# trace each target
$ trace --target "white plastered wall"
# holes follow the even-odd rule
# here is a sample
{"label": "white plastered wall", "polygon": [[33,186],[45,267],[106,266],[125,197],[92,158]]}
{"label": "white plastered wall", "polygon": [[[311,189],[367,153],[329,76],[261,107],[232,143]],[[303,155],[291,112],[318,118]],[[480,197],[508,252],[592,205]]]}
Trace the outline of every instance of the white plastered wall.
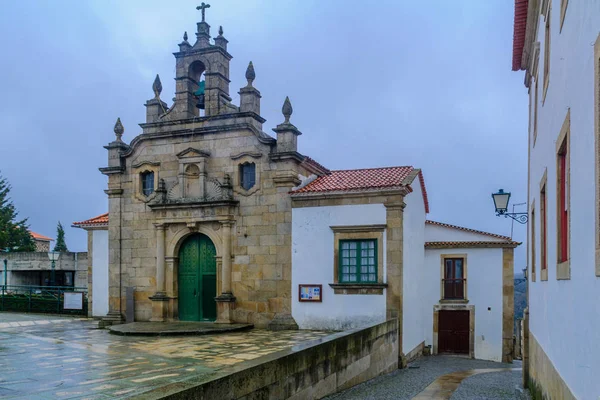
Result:
{"label": "white plastered wall", "polygon": [[108,283],[109,279],[108,268],[108,230],[93,230],[92,244],[93,248],[92,253],[92,316],[97,317],[104,317],[108,313],[109,305],[109,300]]}
{"label": "white plastered wall", "polygon": [[[301,329],[327,329],[344,330],[385,321],[386,313],[386,299],[385,292],[381,295],[349,295],[335,294],[329,284],[334,282],[334,233],[330,226],[378,225],[386,223],[386,209],[383,204],[370,204],[368,205],[357,205],[293,208],[292,213],[292,315]],[[322,284],[322,303],[298,302],[298,284]],[[385,283],[386,267],[385,234],[382,242],[383,250],[383,274]]]}
{"label": "white plastered wall", "polygon": [[[554,0],[552,4],[550,31],[551,39],[549,82],[545,102],[543,96],[545,37],[545,17],[540,15],[537,38],[540,43],[537,138],[533,146],[533,137],[529,140],[530,160],[529,205],[535,204],[536,262],[536,282],[529,282],[530,331],[551,361],[557,371],[576,397],[583,399],[596,399],[600,393],[600,347],[596,345],[600,340],[600,278],[595,276],[595,186],[599,183],[594,181],[595,150],[594,127],[594,46],[600,30],[600,2],[595,0],[569,1],[563,26],[560,32],[560,1]],[[556,280],[556,170],[556,142],[568,110],[570,110],[570,258],[571,280]],[[541,281],[541,242],[540,181],[547,168],[547,237],[548,281]],[[533,113],[536,105],[532,103],[530,119],[531,133],[533,134]],[[535,82],[532,78],[531,97],[534,101]],[[528,254],[528,265],[532,266],[532,256]]]}

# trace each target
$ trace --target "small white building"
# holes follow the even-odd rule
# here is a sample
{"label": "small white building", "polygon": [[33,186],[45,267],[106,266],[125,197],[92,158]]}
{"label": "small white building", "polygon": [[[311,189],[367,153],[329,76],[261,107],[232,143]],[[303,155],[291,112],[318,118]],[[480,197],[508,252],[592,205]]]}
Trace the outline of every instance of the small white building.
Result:
{"label": "small white building", "polygon": [[412,167],[392,167],[359,170],[333,171],[329,175],[306,180],[307,184],[292,192],[292,316],[302,329],[349,329],[383,321],[387,318],[398,318],[401,326],[403,363],[422,352],[424,346],[432,346],[433,353],[463,353],[475,358],[499,361],[511,361],[513,328],[513,249],[519,244],[507,237],[425,220],[429,207],[423,176],[420,170]]}
{"label": "small white building", "polygon": [[109,312],[109,293],[108,289],[109,285],[108,260],[109,255],[108,236],[108,212],[87,220],[73,223],[72,226],[86,230],[88,235],[88,296],[88,309],[92,317],[103,317]]}
{"label": "small white building", "polygon": [[548,399],[597,399],[600,394],[600,349],[597,345],[600,335],[600,151],[600,2],[596,0],[530,0],[516,1],[513,50],[513,71],[524,70],[529,99],[528,182],[529,222],[528,226],[529,332],[525,332],[524,365],[525,379]]}

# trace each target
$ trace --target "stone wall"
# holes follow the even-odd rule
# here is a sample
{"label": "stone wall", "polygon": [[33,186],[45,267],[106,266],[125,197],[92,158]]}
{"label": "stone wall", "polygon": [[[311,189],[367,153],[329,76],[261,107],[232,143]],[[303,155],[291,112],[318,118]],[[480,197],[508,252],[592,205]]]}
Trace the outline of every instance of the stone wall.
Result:
{"label": "stone wall", "polygon": [[[256,361],[249,362],[250,366],[240,371],[234,372],[193,387],[186,388],[187,382],[179,382],[171,388],[161,388],[159,395],[165,399],[318,399],[361,383],[380,375],[392,372],[398,368],[398,324],[396,319],[369,327],[336,334],[322,339],[323,342],[301,345],[296,348],[266,356]],[[153,398],[154,392],[143,394]]]}
{"label": "stone wall", "polygon": [[[46,271],[51,271],[51,261],[49,260],[47,252],[17,252],[4,254],[0,258],[1,260],[8,259],[7,267],[8,271],[8,284],[14,285],[27,284],[35,284],[32,282],[28,282],[25,277],[31,275],[27,272]],[[61,252],[58,260],[55,264],[56,271],[75,271],[75,287],[87,287],[87,276],[88,272],[87,257],[87,252]],[[18,272],[18,274],[12,274],[13,271]],[[24,281],[20,280],[23,277]]]}

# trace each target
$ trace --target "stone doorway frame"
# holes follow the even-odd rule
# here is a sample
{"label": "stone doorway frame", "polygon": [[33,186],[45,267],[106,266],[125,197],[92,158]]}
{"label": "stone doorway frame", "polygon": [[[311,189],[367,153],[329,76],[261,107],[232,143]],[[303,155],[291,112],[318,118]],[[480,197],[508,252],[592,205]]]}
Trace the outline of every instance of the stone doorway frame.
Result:
{"label": "stone doorway frame", "polygon": [[469,311],[469,358],[474,359],[475,357],[474,351],[475,339],[475,305],[455,304],[436,304],[433,308],[433,327],[432,346],[433,344],[432,354],[436,355],[438,354],[439,314],[440,311]]}
{"label": "stone doorway frame", "polygon": [[[222,238],[219,232],[221,227],[220,224],[208,223],[198,223],[182,225],[180,229],[174,232],[167,244],[165,261],[166,263],[165,279],[166,287],[166,293],[169,299],[169,303],[167,313],[167,321],[179,321],[178,306],[178,283],[179,251],[183,243],[191,236],[195,234],[204,234],[212,241],[216,249],[217,285],[217,295],[221,293],[222,283]],[[182,224],[173,224],[173,226]]]}

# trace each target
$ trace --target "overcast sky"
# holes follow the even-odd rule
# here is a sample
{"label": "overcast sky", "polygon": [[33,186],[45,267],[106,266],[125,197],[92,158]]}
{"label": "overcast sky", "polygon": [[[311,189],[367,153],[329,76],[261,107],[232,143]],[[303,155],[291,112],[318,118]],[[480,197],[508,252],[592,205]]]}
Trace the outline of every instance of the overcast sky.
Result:
{"label": "overcast sky", "polygon": [[[362,0],[213,0],[206,17],[214,37],[222,24],[231,55],[230,90],[235,103],[239,103],[238,88],[245,86],[244,71],[251,59],[257,72],[254,84],[262,93],[261,109],[266,133],[283,120],[281,106],[287,94],[295,110],[291,120],[304,134],[299,138],[299,151],[312,157],[332,170],[401,165],[411,165],[423,169],[431,206],[430,219],[510,235],[511,220],[495,217],[490,194],[500,188],[511,191],[514,204],[526,201],[527,165],[527,120],[528,100],[522,72],[511,72],[513,3],[505,0],[435,0],[427,1],[379,0],[373,3]],[[21,216],[28,217],[33,231],[55,238],[57,220],[66,225],[107,212],[106,179],[97,169],[107,165],[107,153],[103,146],[114,139],[113,124],[119,115],[125,127],[125,142],[142,132],[137,124],[145,121],[145,101],[153,97],[151,86],[157,72],[161,76],[164,89],[162,98],[170,104],[174,93],[174,56],[185,30],[192,39],[200,16],[194,1],[116,0],[62,0],[48,1],[22,0],[3,4],[0,16],[0,36],[2,40],[0,130],[0,173],[12,183],[12,198]],[[66,237],[69,250],[86,251],[86,232],[68,227]],[[514,238],[524,243],[516,252],[515,270],[525,267],[526,227],[515,223]]]}

